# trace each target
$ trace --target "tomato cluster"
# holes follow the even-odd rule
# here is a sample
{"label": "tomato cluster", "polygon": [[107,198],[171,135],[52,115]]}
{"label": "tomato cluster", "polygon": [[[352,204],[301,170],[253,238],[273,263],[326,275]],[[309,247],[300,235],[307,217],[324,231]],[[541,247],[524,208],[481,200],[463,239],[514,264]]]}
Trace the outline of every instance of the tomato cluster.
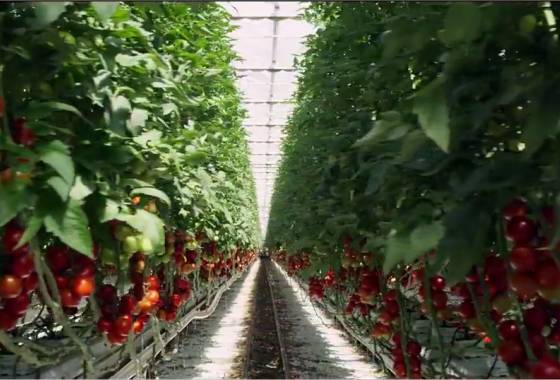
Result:
{"label": "tomato cluster", "polygon": [[19,247],[18,244],[24,233],[24,229],[15,221],[11,221],[6,227],[2,236],[2,248],[4,255],[5,268],[0,276],[0,295],[2,307],[0,310],[0,329],[7,331],[13,330],[16,326],[18,319],[24,316],[29,308],[31,295],[38,286],[38,279],[30,250],[29,245],[25,244]]}
{"label": "tomato cluster", "polygon": [[55,277],[61,304],[65,313],[70,315],[74,314],[78,311],[78,307],[82,300],[93,294],[95,287],[95,260],[72,250],[65,245],[57,244],[47,248],[45,256],[47,264]]}

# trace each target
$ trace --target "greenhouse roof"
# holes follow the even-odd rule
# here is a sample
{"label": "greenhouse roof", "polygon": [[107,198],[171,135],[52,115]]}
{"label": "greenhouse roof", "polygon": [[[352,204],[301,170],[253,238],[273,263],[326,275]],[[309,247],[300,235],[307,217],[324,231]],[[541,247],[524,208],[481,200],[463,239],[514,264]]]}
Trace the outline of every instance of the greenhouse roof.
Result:
{"label": "greenhouse roof", "polygon": [[312,25],[299,18],[306,3],[294,2],[221,2],[230,13],[237,28],[232,34],[234,48],[242,59],[234,63],[238,74],[238,85],[243,95],[244,106],[248,112],[244,125],[248,132],[248,137],[251,154],[251,163],[256,184],[261,230],[265,232],[268,221],[271,197],[281,153],[281,143],[284,125],[293,108],[291,99],[296,87],[296,73],[294,67],[294,58],[305,51],[304,38],[313,32]]}

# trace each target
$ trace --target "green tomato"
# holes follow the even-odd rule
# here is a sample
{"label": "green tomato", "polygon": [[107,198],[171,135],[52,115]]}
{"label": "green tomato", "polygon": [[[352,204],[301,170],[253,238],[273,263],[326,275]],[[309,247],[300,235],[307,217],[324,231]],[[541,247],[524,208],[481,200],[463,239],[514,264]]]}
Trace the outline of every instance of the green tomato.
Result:
{"label": "green tomato", "polygon": [[145,253],[145,254],[149,254],[153,252],[153,245],[150,239],[142,235],[136,237],[138,248],[139,251]]}
{"label": "green tomato", "polygon": [[196,241],[187,241],[185,247],[189,250],[196,250],[198,247],[198,243],[197,245]]}
{"label": "green tomato", "polygon": [[129,235],[124,238],[123,243],[123,249],[124,253],[128,254],[132,254],[138,251],[139,250],[139,246],[137,238],[134,236]]}
{"label": "green tomato", "polygon": [[134,232],[129,226],[121,225],[117,227],[115,234],[116,238],[121,241],[125,240],[127,237],[133,234],[134,234]]}
{"label": "green tomato", "polygon": [[522,17],[519,22],[519,28],[521,32],[525,34],[529,34],[532,33],[535,28],[537,24],[537,20],[535,16],[532,14],[527,14]]}

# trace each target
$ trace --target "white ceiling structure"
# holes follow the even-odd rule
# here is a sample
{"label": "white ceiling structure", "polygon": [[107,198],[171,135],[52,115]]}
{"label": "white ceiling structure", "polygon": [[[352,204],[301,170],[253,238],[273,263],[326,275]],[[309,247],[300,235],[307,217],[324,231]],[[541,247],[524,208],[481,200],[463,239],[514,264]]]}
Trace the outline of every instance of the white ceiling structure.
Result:
{"label": "white ceiling structure", "polygon": [[236,1],[232,2],[219,2],[231,13],[233,24],[238,28],[231,34],[234,48],[241,59],[234,64],[237,74],[238,86],[242,93],[244,106],[248,113],[244,126],[248,133],[248,140],[251,152],[251,164],[256,185],[261,231],[265,233],[268,222],[271,198],[278,165],[281,157],[281,143],[284,125],[293,109],[292,96],[295,90],[297,80],[294,65],[294,58],[305,51],[304,38],[314,31],[312,25],[299,18],[306,4],[299,2],[247,1]]}

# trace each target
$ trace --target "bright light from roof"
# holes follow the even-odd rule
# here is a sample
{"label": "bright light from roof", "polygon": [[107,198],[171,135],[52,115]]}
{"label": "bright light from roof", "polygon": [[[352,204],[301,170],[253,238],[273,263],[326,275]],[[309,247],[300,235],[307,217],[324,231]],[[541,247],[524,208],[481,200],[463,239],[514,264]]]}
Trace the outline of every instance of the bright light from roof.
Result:
{"label": "bright light from roof", "polygon": [[232,14],[234,24],[239,28],[232,33],[234,48],[242,59],[234,64],[238,75],[238,86],[243,95],[244,105],[248,112],[244,125],[248,132],[249,144],[251,151],[251,163],[256,185],[261,231],[265,233],[268,222],[270,202],[279,161],[281,157],[280,152],[282,129],[294,107],[290,102],[296,87],[296,73],[294,69],[294,58],[305,51],[304,38],[314,31],[312,25],[298,18],[307,3],[293,2],[253,2],[237,1],[219,3]]}

